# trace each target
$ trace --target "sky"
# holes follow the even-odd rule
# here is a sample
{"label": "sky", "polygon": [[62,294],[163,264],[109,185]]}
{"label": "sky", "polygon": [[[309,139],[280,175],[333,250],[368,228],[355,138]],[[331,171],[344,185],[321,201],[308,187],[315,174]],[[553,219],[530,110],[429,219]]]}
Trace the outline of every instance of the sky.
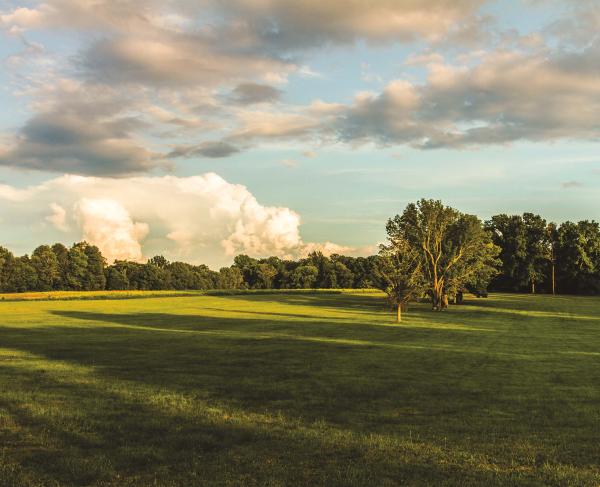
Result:
{"label": "sky", "polygon": [[385,238],[385,222],[414,200],[432,198],[485,219],[499,213],[535,212],[552,221],[600,219],[600,0],[70,0],[24,1],[0,0],[0,244],[18,254],[29,253],[40,243],[87,241],[98,246],[108,259],[144,260],[154,255],[217,267],[229,265],[236,254],[298,258],[314,250],[352,255],[371,255]]}

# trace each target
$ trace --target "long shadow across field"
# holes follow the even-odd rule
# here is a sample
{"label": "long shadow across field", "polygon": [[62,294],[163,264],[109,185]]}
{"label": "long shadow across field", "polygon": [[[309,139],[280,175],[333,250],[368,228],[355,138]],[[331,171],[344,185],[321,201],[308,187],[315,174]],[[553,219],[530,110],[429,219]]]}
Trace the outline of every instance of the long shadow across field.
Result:
{"label": "long shadow across field", "polygon": [[[505,485],[515,479],[510,472],[497,473],[476,464],[466,468],[448,460],[460,457],[460,452],[447,451],[437,464],[431,461],[435,446],[424,441],[380,439],[374,454],[370,449],[378,440],[372,437],[368,443],[349,433],[339,430],[337,441],[332,442],[328,432],[302,428],[299,420],[280,416],[237,420],[235,411],[216,412],[201,402],[186,409],[169,409],[144,400],[143,396],[130,394],[111,383],[82,380],[75,371],[72,375],[43,373],[0,364],[2,374],[22,386],[22,390],[12,390],[10,397],[0,397],[0,408],[9,413],[20,429],[18,435],[3,435],[4,444],[19,448],[26,452],[1,480],[2,485],[29,486],[32,474],[49,483],[63,486],[96,485],[120,485],[129,478],[127,485],[220,485],[227,483],[261,486],[280,483],[286,485],[358,486],[379,484],[391,480],[401,483],[412,479],[431,484],[444,485],[447,478],[461,478],[464,485]],[[52,415],[34,414],[16,398],[29,397],[32,388],[45,391],[42,399],[49,410],[60,406],[60,422]],[[37,446],[38,435],[43,438]]]}
{"label": "long shadow across field", "polygon": [[[453,383],[452,376],[462,376],[479,364],[489,348],[487,336],[497,333],[491,328],[455,327],[456,318],[448,316],[446,328],[435,328],[422,323],[417,327],[393,325],[380,297],[354,295],[341,297],[284,295],[276,298],[279,304],[301,304],[335,309],[341,315],[308,321],[304,313],[279,313],[273,315],[243,308],[227,310],[240,316],[210,316],[217,310],[199,309],[204,314],[137,313],[123,314],[68,310],[54,310],[52,314],[68,319],[70,324],[82,323],[82,327],[37,327],[26,331],[8,328],[1,331],[6,346],[43,355],[51,359],[97,366],[103,374],[181,390],[199,389],[218,400],[225,400],[252,410],[272,408],[311,418],[352,423],[351,427],[361,429],[365,421],[355,423],[348,420],[353,414],[375,409],[378,402],[409,404],[417,417],[423,411],[421,385],[428,375],[434,400],[428,402],[424,415],[446,410],[453,397],[469,409],[480,393],[449,386]],[[364,323],[353,314],[349,319],[341,312],[354,307],[371,310],[370,322]],[[252,296],[260,302],[274,300],[273,296]],[[411,364],[419,363],[419,374],[413,372]],[[445,391],[449,394],[441,405],[439,398]],[[235,297],[233,301],[246,302],[248,297]],[[497,359],[504,361],[514,358],[506,355]],[[379,318],[383,323],[372,323]],[[100,322],[110,326],[99,327]]]}
{"label": "long shadow across field", "polygon": [[[478,328],[452,329],[454,318],[448,319],[447,328],[385,326],[335,320],[315,323],[256,318],[238,318],[160,313],[119,314],[61,310],[53,311],[55,315],[82,322],[82,326],[36,328],[25,331],[9,328],[2,330],[3,342],[6,346],[77,364],[97,366],[101,374],[181,391],[198,390],[218,400],[224,400],[252,410],[273,408],[315,419],[322,417],[334,422],[344,422],[353,415],[381,407],[381,403],[402,404],[411,408],[413,417],[438,415],[447,415],[447,411],[469,410],[511,376],[511,368],[516,362],[529,359],[527,354],[495,349],[497,332]],[[498,366],[509,375],[489,378],[473,386],[461,384],[464,378],[485,366]]]}
{"label": "long shadow across field", "polygon": [[[1,401],[0,405],[34,431],[45,431],[64,447],[72,443],[83,463],[72,466],[74,472],[84,471],[91,457],[105,458],[111,467],[95,466],[109,478],[111,470],[152,471],[154,465],[167,465],[166,473],[177,471],[227,474],[224,468],[237,458],[242,470],[262,472],[255,485],[265,484],[271,474],[289,483],[320,485],[380,485],[385,478],[408,481],[417,477],[441,485],[445,475],[454,474],[478,484],[510,483],[510,474],[474,466],[464,471],[462,454],[500,455],[507,462],[523,462],[519,448],[543,449],[548,461],[588,466],[595,456],[597,427],[591,409],[599,397],[587,388],[582,393],[589,401],[576,411],[560,389],[566,383],[572,396],[578,393],[574,386],[598,383],[597,356],[584,354],[568,361],[579,368],[561,370],[563,359],[552,353],[541,355],[549,340],[519,344],[514,335],[525,318],[510,312],[492,314],[473,308],[435,316],[419,307],[411,313],[407,326],[392,326],[378,298],[367,296],[333,297],[327,296],[261,296],[255,300],[318,306],[336,311],[333,316],[311,321],[295,307],[292,313],[248,310],[248,297],[235,297],[238,308],[200,308],[196,314],[154,313],[108,313],[58,308],[50,313],[65,320],[65,325],[27,328],[0,327],[1,347],[31,354],[43,360],[89,370],[90,377],[55,376],[21,367],[0,366],[15,384],[22,384],[24,397],[32,391],[45,391],[56,402],[81,413],[84,432],[73,433],[65,422],[52,423],[29,413],[26,405],[34,399]],[[442,466],[427,463],[428,452],[411,452],[393,442],[412,437],[418,431],[419,442],[443,450],[446,440],[452,444]],[[281,415],[280,420],[264,419],[266,425],[230,423],[225,412],[238,411],[240,415]],[[316,436],[297,427],[321,421],[351,436],[333,441],[330,431]],[[373,433],[387,439],[370,452],[353,436]],[[186,399],[171,411],[146,398],[145,394]],[[33,455],[27,463],[41,472],[59,455],[59,448],[50,457]],[[353,307],[370,310],[365,323],[361,313],[341,313]],[[528,325],[542,330],[543,318],[529,317]],[[351,464],[354,481],[338,473]],[[311,466],[307,471],[297,470],[298,457]],[[69,482],[85,484],[78,473]],[[561,381],[548,382],[549,370]],[[466,316],[478,326],[464,326]],[[117,445],[114,453],[107,453],[111,444]],[[227,311],[235,316],[216,316]],[[217,410],[217,419],[208,413]]]}

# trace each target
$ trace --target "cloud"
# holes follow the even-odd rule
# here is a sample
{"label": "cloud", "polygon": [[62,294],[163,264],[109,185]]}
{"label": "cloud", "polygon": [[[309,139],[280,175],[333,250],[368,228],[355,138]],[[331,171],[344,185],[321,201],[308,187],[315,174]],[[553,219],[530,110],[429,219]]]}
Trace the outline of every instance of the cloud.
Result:
{"label": "cloud", "polygon": [[589,46],[598,36],[600,29],[600,13],[596,0],[581,0],[577,2],[569,2],[566,6],[568,11],[561,18],[553,22],[544,29],[544,33],[549,36],[556,37],[563,46],[569,48],[580,48]]}
{"label": "cloud", "polygon": [[555,54],[550,57],[547,52],[494,51],[486,55],[474,66],[454,66],[435,62],[429,65],[427,83],[414,84],[404,80],[392,81],[380,94],[360,93],[334,123],[340,140],[353,143],[376,142],[384,145],[407,144],[420,148],[458,148],[508,143],[521,140],[544,141],[563,139],[598,140],[600,136],[597,115],[600,109],[600,41],[582,51]]}
{"label": "cloud", "polygon": [[280,161],[280,164],[284,166],[289,168],[293,168],[297,167],[298,163],[296,160],[290,159],[284,159]]}
{"label": "cloud", "polygon": [[117,259],[138,261],[142,260],[142,252],[141,241],[149,233],[149,227],[147,223],[133,222],[127,210],[117,201],[113,199],[96,199],[82,198],[75,205],[74,211],[82,232],[83,239],[99,247],[104,255],[111,261]]}
{"label": "cloud", "polygon": [[151,152],[135,142],[131,136],[133,121],[128,119],[102,120],[91,120],[85,117],[55,113],[46,113],[35,116],[27,122],[20,132],[13,147],[0,154],[0,165],[56,172],[74,172],[82,174],[96,174],[120,176],[149,171],[158,166],[160,161],[160,155]]}
{"label": "cloud", "polygon": [[189,157],[200,156],[210,158],[221,158],[228,157],[236,153],[241,152],[239,148],[225,141],[208,141],[200,144],[176,147],[169,155],[169,157]]}
{"label": "cloud", "polygon": [[[260,46],[264,49],[275,46],[294,49],[316,46],[325,43],[347,43],[362,39],[372,42],[407,41],[418,39],[435,40],[455,31],[461,31],[470,26],[485,0],[374,0],[367,2],[360,0],[330,0],[326,2],[315,0],[232,0],[225,2],[218,0],[175,0],[167,3],[148,0],[141,2],[114,2],[110,0],[47,0],[33,8],[18,8],[1,16],[0,20],[6,25],[26,29],[42,27],[64,27],[81,29],[100,28],[138,33],[151,27],[156,30],[172,33],[189,32],[193,29],[227,35],[246,48]],[[203,18],[210,19],[198,29],[194,21]]]}
{"label": "cloud", "polygon": [[6,146],[0,149],[0,166],[4,166],[53,172],[95,175],[123,176],[147,172],[166,165],[163,154],[151,148],[146,137],[152,125],[137,108],[146,108],[144,100],[104,85],[86,84],[69,78],[61,78],[48,83],[42,83],[31,93],[25,93],[33,98],[32,107],[34,113],[16,133],[6,137]]}
{"label": "cloud", "polygon": [[13,33],[22,32],[23,30],[35,28],[42,26],[45,22],[45,13],[42,7],[39,9],[33,9],[25,7],[17,7],[11,12],[0,14],[0,26],[3,26]]}
{"label": "cloud", "polygon": [[52,224],[56,228],[64,232],[68,231],[70,229],[66,223],[66,210],[61,206],[53,202],[50,206],[52,213],[46,217],[46,220]]}
{"label": "cloud", "polygon": [[581,182],[576,181],[572,181],[563,182],[561,185],[561,186],[563,189],[567,189],[580,188],[584,186]]}
{"label": "cloud", "polygon": [[188,86],[199,85],[207,87],[231,84],[247,79],[270,80],[277,72],[277,76],[284,77],[297,68],[294,64],[277,58],[259,53],[237,52],[235,48],[226,51],[215,48],[220,39],[189,34],[171,33],[165,34],[129,37],[118,37],[99,41],[82,53],[79,64],[88,79],[112,84],[133,83],[161,87]]}
{"label": "cloud", "polygon": [[11,227],[13,235],[25,234],[28,242],[42,243],[58,240],[69,242],[85,239],[98,246],[109,261],[123,258],[141,260],[156,254],[163,254],[170,259],[209,264],[215,268],[230,264],[234,255],[244,253],[257,257],[276,255],[283,257],[297,257],[307,248],[300,235],[300,216],[290,208],[263,206],[244,186],[229,183],[213,172],[197,176],[183,177],[166,176],[158,177],[138,177],[117,179],[68,175],[55,178],[28,188],[22,189],[0,184],[0,220]]}
{"label": "cloud", "polygon": [[344,44],[363,39],[370,42],[411,41],[418,39],[439,40],[453,31],[462,30],[463,24],[468,24],[476,14],[479,7],[485,2],[481,0],[457,0],[450,2],[446,0],[376,0],[369,2],[358,0],[307,0],[301,1],[279,0],[234,0],[227,2],[216,2],[225,16],[241,20],[261,43],[282,48],[295,49],[313,47],[328,43]]}
{"label": "cloud", "polygon": [[444,61],[444,56],[437,52],[432,52],[428,51],[423,53],[413,53],[409,55],[406,59],[404,63],[407,66],[432,65],[430,64],[442,64]]}
{"label": "cloud", "polygon": [[[44,54],[19,56],[16,80],[23,100],[31,100],[29,121],[13,133],[8,146],[0,148],[0,165],[55,172],[124,177],[171,166],[178,157],[226,158],[257,145],[308,144],[312,147],[341,143],[350,149],[367,142],[376,146],[407,145],[421,149],[446,148],[458,149],[521,141],[598,140],[600,41],[596,35],[599,18],[593,1],[571,2],[564,8],[569,15],[542,32],[554,41],[548,42],[538,33],[501,32],[485,17],[484,0],[229,0],[175,0],[169,1],[47,0],[0,12],[0,28],[21,38],[28,48]],[[313,74],[308,63],[316,48],[350,46],[361,42],[369,44],[413,43],[419,50],[397,65],[407,72],[375,92],[360,92],[347,104],[317,100],[294,106],[282,99],[282,85]],[[55,58],[40,46],[24,39],[30,29],[55,32],[77,31],[84,40],[73,55]],[[426,70],[428,78],[417,83],[412,77],[413,65]],[[479,41],[474,51],[451,50],[475,39]],[[370,81],[380,80],[365,63],[362,74]],[[38,64],[20,65],[32,57],[41,58]]]}
{"label": "cloud", "polygon": [[234,129],[229,138],[234,141],[243,141],[248,142],[258,140],[297,139],[307,138],[314,135],[315,131],[324,130],[323,120],[306,111],[284,113],[269,111],[250,110],[239,112],[237,118],[238,127]]}
{"label": "cloud", "polygon": [[277,101],[280,97],[282,92],[278,89],[268,85],[252,83],[245,83],[237,86],[232,92],[230,98],[236,103],[244,105]]}
{"label": "cloud", "polygon": [[300,256],[304,257],[313,252],[320,252],[328,257],[334,254],[352,256],[367,256],[376,254],[378,251],[378,245],[359,247],[344,246],[330,242],[326,242],[324,243],[308,243],[303,246],[300,251]]}

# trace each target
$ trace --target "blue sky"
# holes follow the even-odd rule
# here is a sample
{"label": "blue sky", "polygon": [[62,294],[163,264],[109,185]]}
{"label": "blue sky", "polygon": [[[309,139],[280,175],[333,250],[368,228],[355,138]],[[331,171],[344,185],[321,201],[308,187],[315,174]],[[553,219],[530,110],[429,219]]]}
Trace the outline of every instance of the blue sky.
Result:
{"label": "blue sky", "polygon": [[600,39],[600,1],[518,0],[503,1],[378,0],[368,3],[351,0],[261,0],[144,2],[49,0],[0,3],[0,107],[0,225],[5,245],[17,253],[29,252],[38,244],[57,240],[69,243],[84,238],[98,245],[108,257],[142,260],[155,254],[218,266],[228,264],[236,253],[297,257],[315,249],[359,255],[371,253],[385,237],[385,221],[417,198],[434,198],[485,219],[496,213],[537,212],[549,220],[600,219]]}

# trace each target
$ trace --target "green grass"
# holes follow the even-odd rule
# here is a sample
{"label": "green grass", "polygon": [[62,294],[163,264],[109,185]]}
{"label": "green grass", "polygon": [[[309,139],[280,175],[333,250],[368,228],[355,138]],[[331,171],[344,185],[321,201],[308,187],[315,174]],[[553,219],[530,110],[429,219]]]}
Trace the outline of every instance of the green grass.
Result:
{"label": "green grass", "polygon": [[396,325],[381,296],[373,293],[345,292],[340,294],[280,293],[219,296],[152,297],[147,299],[68,301],[55,300],[0,303],[0,486],[186,486],[223,485],[280,486],[475,485],[600,485],[600,298],[494,295],[436,315],[420,304],[407,313],[403,324]]}
{"label": "green grass", "polygon": [[[59,300],[86,300],[129,299],[157,297],[215,296],[247,295],[266,294],[292,294],[296,295],[301,294],[339,294],[345,290],[333,289],[297,289],[281,290],[263,289],[243,290],[233,289],[216,290],[166,290],[146,291],[130,290],[108,291],[104,290],[100,291],[37,291],[18,293],[0,293],[0,301],[36,301]],[[379,292],[371,289],[351,290],[363,294],[371,294]]]}

